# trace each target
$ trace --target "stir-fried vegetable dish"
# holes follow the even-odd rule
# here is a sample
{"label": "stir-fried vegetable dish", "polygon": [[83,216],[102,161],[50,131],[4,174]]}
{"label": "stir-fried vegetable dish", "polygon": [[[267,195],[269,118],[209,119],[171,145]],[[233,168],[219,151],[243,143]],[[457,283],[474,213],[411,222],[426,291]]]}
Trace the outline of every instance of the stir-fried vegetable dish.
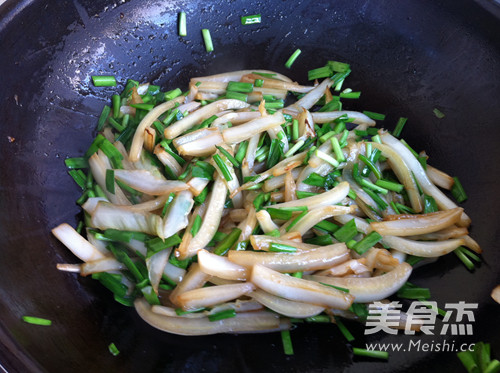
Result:
{"label": "stir-fried vegetable dish", "polygon": [[65,159],[70,173],[84,192],[77,202],[83,207],[83,219],[76,229],[65,223],[53,229],[54,235],[84,263],[58,265],[58,269],[92,276],[110,290],[119,303],[133,307],[146,322],[163,331],[183,335],[198,335],[289,330],[295,321],[332,322],[342,327],[342,318],[364,320],[369,303],[386,301],[392,295],[412,294],[413,299],[429,299],[429,292],[408,282],[414,268],[453,252],[471,269],[482,249],[469,235],[470,218],[449,196],[460,202],[467,198],[458,180],[431,166],[425,153],[417,153],[400,137],[407,118],[401,118],[393,131],[374,127],[383,114],[343,110],[361,94],[345,87],[350,65],[330,60],[325,66],[309,71],[309,85],[300,85],[282,74],[264,70],[248,70],[191,78],[187,92],[178,88],[163,93],[158,86],[128,80],[122,93],[114,95],[99,117],[97,135],[84,156]]}

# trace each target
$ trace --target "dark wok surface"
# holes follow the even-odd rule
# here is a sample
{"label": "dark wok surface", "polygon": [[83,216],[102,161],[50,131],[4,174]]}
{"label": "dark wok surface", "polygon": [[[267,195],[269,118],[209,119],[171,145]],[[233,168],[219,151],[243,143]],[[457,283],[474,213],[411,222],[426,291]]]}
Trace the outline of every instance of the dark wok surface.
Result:
{"label": "dark wok surface", "polygon": [[[77,262],[50,234],[50,229],[63,221],[75,225],[80,210],[74,202],[80,193],[67,173],[62,159],[82,154],[91,142],[97,117],[113,90],[90,85],[91,74],[114,74],[122,84],[127,77],[154,83],[166,88],[184,87],[190,76],[247,68],[273,68],[305,84],[308,69],[320,66],[329,58],[350,62],[354,71],[346,86],[363,91],[362,99],[345,107],[387,113],[384,125],[391,130],[401,114],[410,118],[403,136],[418,150],[427,149],[431,164],[461,178],[470,200],[463,204],[473,221],[472,234],[485,249],[483,265],[471,275],[452,254],[437,263],[415,271],[412,282],[430,289],[439,306],[456,301],[479,302],[473,336],[426,336],[423,340],[470,342],[482,340],[492,343],[493,354],[500,358],[500,340],[497,333],[500,307],[489,298],[489,291],[500,282],[499,228],[497,219],[499,174],[500,21],[472,1],[275,1],[270,3],[255,1],[135,1],[113,2],[82,0],[78,1],[9,1],[0,7],[0,119],[0,361],[9,371],[92,372],[226,372],[421,371],[458,371],[462,368],[454,352],[393,352],[388,363],[352,358],[340,332],[333,326],[302,326],[292,332],[295,356],[284,357],[279,334],[187,338],[164,334],[146,325],[133,311],[114,302],[106,289],[89,279],[55,271],[56,262]],[[188,12],[188,37],[181,39],[176,34],[176,13],[182,9]],[[379,333],[366,341],[401,342],[416,341],[420,337]],[[53,319],[52,327],[31,326],[20,321],[22,314]],[[210,27],[216,51],[207,55],[202,44],[200,28]],[[240,15],[262,13],[262,25],[240,26]],[[284,67],[284,62],[297,47],[304,51],[289,72]],[[363,327],[348,323],[356,337],[355,346],[364,347]],[[106,348],[113,341],[122,353],[114,358]],[[439,121],[431,111],[436,107],[447,115]]]}

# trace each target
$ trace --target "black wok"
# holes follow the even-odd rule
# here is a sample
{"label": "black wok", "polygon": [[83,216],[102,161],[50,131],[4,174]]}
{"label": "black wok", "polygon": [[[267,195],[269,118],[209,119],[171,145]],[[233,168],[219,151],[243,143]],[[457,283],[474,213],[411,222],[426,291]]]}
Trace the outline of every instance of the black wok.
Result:
{"label": "black wok", "polygon": [[[113,90],[91,86],[91,74],[114,74],[122,84],[128,77],[157,84],[165,88],[184,87],[189,76],[248,68],[276,69],[305,84],[308,69],[323,65],[328,58],[350,62],[354,71],[348,85],[362,92],[362,99],[348,107],[387,113],[384,125],[391,130],[400,115],[410,118],[403,136],[418,150],[427,149],[431,164],[459,177],[470,195],[464,206],[473,220],[472,234],[484,248],[484,263],[472,275],[452,254],[414,272],[414,283],[431,289],[433,298],[442,306],[447,302],[479,302],[473,336],[427,336],[424,341],[491,342],[494,357],[500,358],[499,318],[500,306],[489,298],[490,290],[500,282],[500,249],[497,213],[499,209],[500,113],[500,23],[495,2],[484,2],[484,8],[474,2],[462,0],[308,1],[118,1],[8,1],[0,7],[0,147],[0,363],[11,372],[179,372],[204,371],[208,372],[435,371],[463,369],[454,352],[392,352],[388,363],[354,358],[336,326],[313,325],[301,326],[292,332],[295,355],[287,358],[282,352],[280,334],[181,338],[150,328],[132,310],[114,302],[108,291],[90,279],[55,271],[56,263],[77,261],[51,235],[49,229],[62,222],[76,223],[80,209],[74,202],[80,193],[67,173],[62,159],[82,154],[93,139],[97,116]],[[348,323],[357,340],[353,344],[363,347],[364,341],[406,342],[420,337],[380,333],[364,338],[362,326]],[[179,38],[176,33],[176,13],[182,9],[188,13],[188,38]],[[53,319],[52,327],[31,326],[19,320],[25,314]],[[216,51],[206,54],[199,29],[210,28]],[[241,26],[240,15],[262,13],[261,25]],[[291,70],[284,69],[284,62],[297,47],[303,51]],[[116,358],[107,351],[111,341],[122,351]],[[435,117],[432,109],[437,108],[447,115],[442,120]]]}

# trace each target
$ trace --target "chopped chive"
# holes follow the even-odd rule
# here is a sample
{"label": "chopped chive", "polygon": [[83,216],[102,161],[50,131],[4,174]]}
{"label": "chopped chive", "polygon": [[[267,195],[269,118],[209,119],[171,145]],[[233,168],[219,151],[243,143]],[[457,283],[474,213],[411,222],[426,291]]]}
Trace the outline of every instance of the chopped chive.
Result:
{"label": "chopped chive", "polygon": [[361,92],[341,92],[339,96],[341,97],[339,98],[355,99],[359,99],[361,94]]}
{"label": "chopped chive", "polygon": [[241,24],[244,25],[248,25],[252,24],[261,23],[261,16],[260,14],[256,14],[254,15],[242,16],[241,19]]}
{"label": "chopped chive", "polygon": [[284,157],[287,158],[291,156],[297,152],[304,143],[304,140],[299,140],[298,142],[285,153]]}
{"label": "chopped chive", "polygon": [[234,91],[227,91],[226,96],[227,99],[234,99],[239,100],[245,102],[247,102],[248,96],[244,93],[242,93]]}
{"label": "chopped chive", "polygon": [[104,237],[110,240],[115,241],[128,243],[133,238],[134,234],[134,232],[128,231],[124,231],[116,229],[106,229],[103,233],[103,237]]}
{"label": "chopped chive", "polygon": [[396,203],[396,206],[401,213],[406,212],[404,213],[415,214],[415,212],[411,207],[398,203]]}
{"label": "chopped chive", "polygon": [[438,211],[438,207],[436,202],[434,198],[433,197],[428,195],[424,195],[424,213],[429,213],[436,212]]}
{"label": "chopped chive", "polygon": [[97,273],[92,274],[92,279],[98,280],[104,286],[109,290],[116,296],[125,297],[128,290],[127,286],[121,283],[122,275],[118,274],[113,274],[105,272]]}
{"label": "chopped chive", "polygon": [[335,159],[329,155],[325,153],[320,150],[316,150],[315,155],[326,162],[330,164],[334,167],[338,167],[340,163]]}
{"label": "chopped chive", "polygon": [[84,157],[76,157],[72,158],[68,158],[64,160],[65,164],[67,168],[73,169],[88,168],[89,166],[87,159]]}
{"label": "chopped chive", "polygon": [[120,95],[116,94],[115,94],[113,95],[112,96],[113,117],[116,118],[120,115],[121,98]]}
{"label": "chopped chive", "polygon": [[262,87],[264,82],[264,80],[260,79],[255,79],[254,84],[255,87]]}
{"label": "chopped chive", "polygon": [[91,76],[94,86],[99,87],[113,87],[117,85],[117,84],[116,80],[114,76]]}
{"label": "chopped chive", "polygon": [[255,72],[255,71],[251,73],[253,74],[259,75],[265,78],[268,78],[273,79],[276,75],[275,73],[271,73]]}
{"label": "chopped chive", "polygon": [[241,234],[241,229],[237,228],[233,228],[233,229],[224,239],[220,241],[216,247],[214,249],[214,254],[222,256],[226,254],[229,249],[237,242]]}
{"label": "chopped chive", "polygon": [[293,215],[292,211],[280,209],[272,208],[266,208],[266,210],[270,215],[272,219],[287,220],[291,219],[292,215]]}
{"label": "chopped chive", "polygon": [[245,157],[249,142],[248,141],[244,141],[239,144],[238,150],[235,155],[235,159],[240,165]]}
{"label": "chopped chive", "polygon": [[319,236],[318,236],[304,240],[305,243],[317,245],[322,246],[324,246],[333,244],[333,241],[330,235],[326,234],[323,235]]}
{"label": "chopped chive", "polygon": [[213,159],[219,168],[224,178],[228,181],[234,180],[227,166],[220,156],[219,154],[214,154],[213,157]]}
{"label": "chopped chive", "polygon": [[229,318],[232,318],[236,316],[236,311],[233,309],[227,309],[208,316],[209,321],[213,322]]}
{"label": "chopped chive", "polygon": [[374,120],[384,120],[385,118],[385,114],[376,113],[376,112],[367,111],[363,111],[363,115],[364,114],[370,118]]}
{"label": "chopped chive", "polygon": [[30,316],[22,316],[22,320],[27,323],[35,325],[45,326],[49,326],[52,325],[52,321],[48,319]]}
{"label": "chopped chive", "polygon": [[314,69],[308,71],[308,80],[312,80],[330,77],[333,73],[332,69],[327,65],[322,67]]}
{"label": "chopped chive", "polygon": [[145,286],[145,287],[141,289],[141,291],[143,294],[145,299],[152,305],[159,305],[161,304],[157,295],[152,288],[152,286]]}
{"label": "chopped chive", "polygon": [[266,101],[264,106],[265,106],[266,109],[280,109],[284,107],[284,101],[282,100],[276,100],[274,101]]}
{"label": "chopped chive", "polygon": [[110,125],[114,128],[119,132],[120,132],[124,131],[125,127],[126,126],[124,126],[114,118],[113,117],[109,117],[108,121]]}
{"label": "chopped chive", "polygon": [[277,243],[271,243],[269,247],[269,251],[272,252],[286,252],[290,253],[298,251],[297,250],[297,248],[289,245]]}
{"label": "chopped chive", "polygon": [[473,271],[475,267],[474,263],[467,257],[462,249],[464,248],[460,247],[453,251],[462,262],[467,268],[468,270]]}
{"label": "chopped chive", "polygon": [[370,196],[381,210],[385,210],[388,206],[388,204],[376,193],[371,189],[366,187],[361,188]]}
{"label": "chopped chive", "polygon": [[384,179],[380,179],[375,182],[375,185],[379,186],[379,187],[399,193],[404,189],[404,185],[390,181]]}
{"label": "chopped chive", "polygon": [[336,232],[340,227],[336,224],[327,220],[324,220],[313,226],[315,227],[312,228],[316,228],[332,233]]}
{"label": "chopped chive", "polygon": [[145,242],[147,249],[155,253],[168,248],[174,246],[178,245],[182,240],[181,239],[177,234],[174,234],[174,235],[167,238],[163,241],[162,239],[158,237],[150,239]]}
{"label": "chopped chive", "polygon": [[422,257],[412,255],[408,255],[405,261],[412,266],[425,259]]}
{"label": "chopped chive", "polygon": [[200,228],[202,223],[202,219],[200,215],[197,215],[194,221],[193,225],[191,229],[191,233],[194,238],[198,232]]}
{"label": "chopped chive", "polygon": [[471,251],[467,249],[464,247],[460,247],[461,251],[465,254],[471,258],[475,261],[477,262],[481,262],[481,258],[475,254]]}
{"label": "chopped chive", "polygon": [[69,169],[68,173],[73,179],[81,188],[81,189],[85,189],[86,188],[86,184],[87,178],[86,176],[81,169],[76,170],[74,169],[70,170]]}
{"label": "chopped chive", "polygon": [[242,82],[230,81],[227,86],[226,90],[229,91],[233,91],[246,93],[250,93],[253,91],[253,87],[252,83],[246,82]]}
{"label": "chopped chive", "polygon": [[358,233],[356,226],[355,219],[353,218],[345,224],[335,232],[333,234],[334,236],[338,241],[345,242],[349,241],[355,237]]}
{"label": "chopped chive", "polygon": [[353,312],[361,321],[366,321],[369,312],[367,307],[366,304],[360,303],[353,303],[349,309],[349,311]]}
{"label": "chopped chive", "polygon": [[280,161],[283,155],[283,143],[278,139],[273,139],[270,147],[269,154],[266,161],[266,165],[268,169],[273,167],[274,166]]}
{"label": "chopped chive", "polygon": [[99,118],[97,126],[97,130],[98,132],[102,130],[104,127],[106,121],[111,111],[111,109],[109,106],[105,105],[103,108]]}
{"label": "chopped chive", "polygon": [[341,291],[345,293],[349,293],[350,292],[349,289],[333,285],[321,282],[318,282],[321,284],[325,286],[331,287],[336,289],[337,290]]}
{"label": "chopped chive", "polygon": [[439,119],[441,119],[445,117],[445,114],[440,111],[439,109],[435,108],[433,110],[434,115]]}
{"label": "chopped chive", "polygon": [[168,101],[173,99],[181,95],[182,93],[181,89],[180,88],[176,88],[176,89],[169,91],[165,93],[165,100]]}
{"label": "chopped chive", "polygon": [[138,103],[134,104],[130,104],[130,106],[135,108],[137,109],[149,111],[153,109],[154,108],[154,104],[142,103]]}
{"label": "chopped chive", "polygon": [[335,316],[334,318],[337,325],[339,329],[344,336],[348,342],[352,342],[355,338],[345,326],[339,317]]}
{"label": "chopped chive", "polygon": [[408,118],[402,117],[400,117],[397,123],[395,128],[392,133],[392,135],[398,138],[399,138],[404,127],[406,123]]}
{"label": "chopped chive", "polygon": [[323,188],[326,181],[326,177],[321,176],[314,172],[313,172],[302,182],[305,184],[318,187]]}
{"label": "chopped chive", "polygon": [[427,288],[422,288],[415,285],[409,282],[406,282],[398,291],[396,294],[399,298],[412,299],[423,299],[427,300],[431,298],[430,290]]}
{"label": "chopped chive", "polygon": [[280,233],[278,229],[274,229],[274,230],[267,233],[266,234],[266,235],[274,237],[280,237]]}
{"label": "chopped chive", "polygon": [[112,194],[115,194],[115,183],[114,170],[112,169],[107,169],[106,172],[105,182],[107,191]]}
{"label": "chopped chive", "polygon": [[286,68],[290,69],[292,65],[300,54],[301,54],[301,50],[300,49],[296,49],[286,62],[285,65]]}
{"label": "chopped chive", "polygon": [[181,37],[187,36],[186,17],[186,13],[183,11],[179,13],[178,26],[178,32],[179,36],[183,36]]}
{"label": "chopped chive", "polygon": [[225,149],[219,146],[216,146],[216,147],[234,166],[235,167],[240,167],[240,163]]}
{"label": "chopped chive", "polygon": [[289,330],[282,330],[281,332],[281,336],[283,347],[284,353],[287,355],[292,355],[294,354],[293,347]]}
{"label": "chopped chive", "polygon": [[270,197],[270,193],[261,193],[254,199],[253,204],[257,212],[261,210],[264,203],[268,201]]}
{"label": "chopped chive", "polygon": [[328,61],[327,64],[333,72],[344,73],[350,70],[350,66],[349,64],[337,61]]}
{"label": "chopped chive", "polygon": [[392,201],[389,203],[390,205],[393,209],[396,215],[397,213],[398,215],[401,214],[394,201]]}
{"label": "chopped chive", "polygon": [[358,356],[371,357],[381,359],[386,359],[386,361],[389,357],[389,353],[387,351],[371,350],[353,347],[353,354]]}
{"label": "chopped chive", "polygon": [[329,140],[331,140],[333,150],[334,150],[335,155],[338,162],[344,162],[345,160],[345,158],[343,152],[342,152],[340,144],[337,138],[335,137],[333,137]]}
{"label": "chopped chive", "polygon": [[465,201],[468,197],[461,183],[458,178],[459,177],[453,177],[454,181],[454,183],[452,187],[451,192],[453,196],[458,203],[461,203]]}
{"label": "chopped chive", "polygon": [[292,140],[295,141],[298,139],[299,135],[299,124],[297,119],[293,119],[292,124]]}
{"label": "chopped chive", "polygon": [[306,198],[317,195],[319,194],[314,192],[300,191],[296,191],[297,198],[300,199]]}
{"label": "chopped chive", "polygon": [[361,154],[359,154],[359,159],[368,167],[370,171],[372,171],[376,178],[379,179],[382,177],[381,171],[378,169],[372,160],[368,158]]}
{"label": "chopped chive", "polygon": [[117,356],[120,352],[114,343],[110,343],[108,346],[108,349],[110,353],[114,356]]}
{"label": "chopped chive", "polygon": [[303,218],[308,212],[307,209],[300,214],[286,227],[286,231],[288,232],[297,224],[299,220]]}
{"label": "chopped chive", "polygon": [[374,231],[373,231],[368,234],[361,240],[358,242],[353,246],[353,250],[357,252],[360,255],[362,255],[382,239],[382,236],[378,233]]}
{"label": "chopped chive", "polygon": [[211,52],[214,50],[212,41],[209,29],[202,29],[202,34],[205,46],[207,52]]}

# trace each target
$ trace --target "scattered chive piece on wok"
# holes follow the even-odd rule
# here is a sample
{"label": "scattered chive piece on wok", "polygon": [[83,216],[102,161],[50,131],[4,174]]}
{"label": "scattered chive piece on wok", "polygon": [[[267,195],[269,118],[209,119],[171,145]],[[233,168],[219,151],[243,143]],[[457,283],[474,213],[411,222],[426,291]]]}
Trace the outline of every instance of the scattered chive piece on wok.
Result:
{"label": "scattered chive piece on wok", "polygon": [[27,323],[35,325],[46,326],[48,326],[52,325],[52,321],[48,319],[31,316],[22,316],[22,320]]}
{"label": "scattered chive piece on wok", "polygon": [[205,46],[207,52],[212,52],[214,49],[212,40],[211,35],[209,29],[202,29],[202,34]]}
{"label": "scattered chive piece on wok", "polygon": [[260,14],[257,14],[253,15],[241,16],[241,24],[244,25],[248,25],[252,24],[261,23],[261,16]]}
{"label": "scattered chive piece on wok", "polygon": [[187,36],[187,32],[186,13],[183,11],[179,13],[178,26],[178,32],[179,36],[183,36],[181,37]]}
{"label": "scattered chive piece on wok", "polygon": [[408,118],[404,117],[400,117],[397,123],[395,128],[392,133],[393,135],[394,136],[399,138],[401,135],[401,133],[406,123]]}
{"label": "scattered chive piece on wok", "polygon": [[389,354],[387,351],[371,350],[353,347],[353,354],[358,356],[369,357],[388,360],[387,359],[389,358]]}
{"label": "scattered chive piece on wok", "polygon": [[287,355],[293,355],[294,353],[291,337],[290,332],[289,330],[282,330],[281,332],[281,336],[284,353]]}
{"label": "scattered chive piece on wok", "polygon": [[113,356],[117,356],[120,352],[119,350],[114,343],[110,343],[108,346],[109,351]]}
{"label": "scattered chive piece on wok", "polygon": [[351,333],[344,324],[339,317],[335,316],[335,318],[334,316],[335,322],[341,332],[349,343],[355,340],[354,336]]}
{"label": "scattered chive piece on wok", "polygon": [[440,111],[439,109],[435,108],[433,110],[434,115],[439,119],[441,119],[445,117],[445,114]]}
{"label": "scattered chive piece on wok", "polygon": [[363,111],[363,115],[364,114],[370,118],[374,120],[379,120],[381,121],[385,119],[385,114],[378,113],[369,111]]}
{"label": "scattered chive piece on wok", "polygon": [[285,65],[286,68],[290,69],[292,65],[300,54],[301,54],[301,50],[300,49],[296,49],[286,62]]}
{"label": "scattered chive piece on wok", "polygon": [[99,87],[113,87],[117,85],[116,78],[113,76],[91,76],[94,86]]}

